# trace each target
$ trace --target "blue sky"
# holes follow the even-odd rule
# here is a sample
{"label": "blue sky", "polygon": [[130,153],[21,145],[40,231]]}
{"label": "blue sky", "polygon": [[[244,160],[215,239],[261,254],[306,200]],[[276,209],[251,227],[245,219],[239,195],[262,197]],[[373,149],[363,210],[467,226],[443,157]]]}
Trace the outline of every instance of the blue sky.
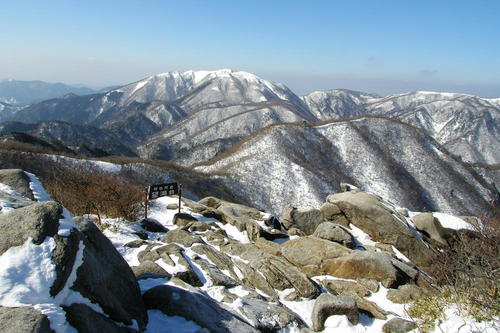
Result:
{"label": "blue sky", "polygon": [[35,1],[0,1],[0,78],[12,78],[22,80],[37,79],[53,82],[80,83],[96,86],[128,83],[156,73],[179,70],[232,68],[251,72],[268,79],[284,83],[300,94],[320,89],[345,88],[386,94],[411,90],[432,90],[466,92],[486,96],[500,96],[500,1],[291,1],[207,1],[148,1],[41,0]]}

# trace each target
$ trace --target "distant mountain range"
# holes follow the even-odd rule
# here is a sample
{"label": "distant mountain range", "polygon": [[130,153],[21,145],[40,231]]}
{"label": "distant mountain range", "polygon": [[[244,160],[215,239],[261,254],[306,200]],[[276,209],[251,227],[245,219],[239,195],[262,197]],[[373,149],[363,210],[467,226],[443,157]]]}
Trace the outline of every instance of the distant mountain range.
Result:
{"label": "distant mountain range", "polygon": [[102,90],[96,90],[82,86],[74,86],[61,83],[49,83],[41,81],[21,81],[9,79],[7,80],[0,80],[0,102],[4,102],[13,105],[25,105],[39,102],[48,99],[60,97],[71,93],[79,95],[85,95],[113,89],[114,87],[105,88]]}
{"label": "distant mountain range", "polygon": [[[332,191],[339,181],[346,180],[382,194],[388,182],[394,190],[386,196],[408,206],[418,201],[418,209],[429,208],[465,212],[485,209],[492,188],[488,183],[500,181],[497,166],[500,162],[500,98],[481,98],[473,95],[419,91],[385,97],[348,90],[335,90],[314,92],[305,96],[299,96],[282,84],[271,82],[246,72],[227,70],[162,73],[106,92],[78,96],[74,93],[23,107],[0,103],[0,134],[22,132],[54,146],[64,146],[72,151],[90,156],[121,155],[167,160],[221,177],[224,182],[255,183],[264,186],[261,180],[281,174],[283,179],[303,184],[304,194],[295,193],[297,201],[289,200],[290,194],[281,194],[277,183],[268,179],[269,197],[262,199],[262,206],[274,211],[281,203],[275,196],[285,195],[288,202],[321,202],[325,193]],[[445,186],[453,195],[446,198],[434,196],[436,186]],[[463,209],[464,197],[473,196],[473,209]]]}

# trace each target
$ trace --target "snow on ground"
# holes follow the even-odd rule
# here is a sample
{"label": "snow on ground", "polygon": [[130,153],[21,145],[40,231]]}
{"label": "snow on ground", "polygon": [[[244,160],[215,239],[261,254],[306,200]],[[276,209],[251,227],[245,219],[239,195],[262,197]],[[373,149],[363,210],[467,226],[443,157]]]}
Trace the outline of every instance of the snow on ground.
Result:
{"label": "snow on ground", "polygon": [[[24,199],[29,199],[20,194],[13,189],[9,186],[5,184],[1,183],[0,184],[0,192],[16,197],[18,197]],[[5,213],[14,209],[10,203],[9,201],[3,200],[0,199],[0,214]]]}

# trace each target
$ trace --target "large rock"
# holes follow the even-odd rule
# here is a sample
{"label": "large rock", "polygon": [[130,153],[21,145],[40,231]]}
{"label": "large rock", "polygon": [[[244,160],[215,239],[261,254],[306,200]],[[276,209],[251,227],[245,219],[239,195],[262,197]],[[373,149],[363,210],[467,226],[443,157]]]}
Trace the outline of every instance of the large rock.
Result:
{"label": "large rock", "polygon": [[439,221],[434,217],[432,213],[421,213],[412,217],[412,221],[417,229],[433,240],[437,241],[440,245],[445,246],[449,245],[449,240],[456,234],[455,230],[443,227]]}
{"label": "large rock", "polygon": [[89,307],[83,304],[74,304],[63,307],[66,313],[67,321],[81,333],[93,333],[97,332],[116,333],[137,333],[136,329],[127,328],[119,326],[114,322],[102,314],[96,312]]}
{"label": "large rock", "polygon": [[282,214],[281,222],[286,229],[289,229],[293,227],[298,229],[302,231],[307,235],[313,234],[319,224],[324,222],[325,220],[320,210],[314,209],[303,211],[297,209],[289,205],[284,207]]}
{"label": "large rock", "polygon": [[47,317],[37,310],[30,307],[0,307],[0,332],[5,333],[55,333],[50,327],[50,323]]}
{"label": "large rock", "polygon": [[55,296],[63,289],[72,271],[76,256],[79,248],[80,234],[76,229],[72,229],[67,237],[63,237],[58,235],[53,236],[56,245],[52,253],[52,261],[55,266],[56,277],[50,289],[50,295]]}
{"label": "large rock", "polygon": [[28,238],[32,238],[33,243],[38,245],[42,243],[47,236],[52,237],[57,233],[62,212],[62,206],[53,201],[38,202],[28,206],[11,211],[5,214],[0,214],[0,255],[7,251],[10,247],[22,245]]}
{"label": "large rock", "polygon": [[429,291],[412,284],[408,284],[406,285],[402,285],[397,288],[399,289],[390,289],[387,294],[387,299],[388,299],[395,303],[401,304],[405,304],[418,299],[424,296],[429,295]]}
{"label": "large rock", "polygon": [[76,280],[71,288],[81,293],[83,297],[90,299],[93,303],[97,303],[112,320],[132,326],[134,319],[137,323],[140,330],[144,329],[148,319],[146,310],[143,303],[140,290],[133,272],[127,263],[111,243],[92,222],[81,218],[74,218],[75,223],[77,223],[81,238],[85,247],[83,253],[83,263],[78,267]]}
{"label": "large rock", "polygon": [[339,280],[321,280],[321,284],[331,291],[338,294],[351,295],[355,294],[362,297],[369,296],[371,295],[371,291],[365,286],[359,283],[353,281]]}
{"label": "large rock", "polygon": [[392,319],[385,323],[383,327],[383,332],[386,333],[406,333],[411,331],[417,328],[417,324],[414,322],[410,321],[400,318],[392,318]]}
{"label": "large rock", "polygon": [[327,260],[337,258],[348,254],[353,251],[339,244],[311,236],[302,237],[288,241],[281,246],[281,253],[289,262],[298,267],[309,276],[321,275],[325,272],[323,266]]}
{"label": "large rock", "polygon": [[146,231],[155,232],[168,232],[168,229],[161,224],[161,223],[154,219],[150,218],[145,218],[140,221],[140,223],[141,227],[145,229]]}
{"label": "large rock", "polygon": [[288,326],[293,324],[299,327],[305,326],[302,320],[294,313],[278,303],[277,305],[266,301],[254,298],[243,298],[238,309],[250,322],[253,326],[261,332],[275,332],[284,329]]}
{"label": "large rock", "polygon": [[206,197],[199,201],[198,203],[206,206],[212,208],[220,210],[224,208],[230,208],[232,213],[230,214],[237,217],[244,216],[250,217],[251,219],[258,220],[262,219],[262,213],[257,209],[240,204],[230,202],[226,201],[213,197]]}
{"label": "large rock", "polygon": [[138,266],[132,266],[131,268],[138,280],[142,279],[153,278],[169,278],[172,276],[162,268],[162,267],[155,263],[151,261],[144,261]]}
{"label": "large rock", "polygon": [[223,286],[227,288],[231,288],[236,286],[239,284],[235,280],[230,277],[226,275],[216,266],[212,264],[206,260],[199,257],[195,257],[193,261],[200,267],[205,274],[211,281],[212,285],[219,286]]}
{"label": "large rock", "polygon": [[219,333],[240,332],[244,333],[249,332],[260,332],[236,314],[228,310],[221,307],[217,302],[202,294],[188,291],[180,288],[168,285],[162,285],[150,289],[144,293],[143,298],[148,309],[157,309],[170,316],[179,316],[195,322],[200,326],[207,329],[211,332]]}
{"label": "large rock", "polygon": [[32,200],[35,200],[31,189],[30,188],[30,179],[23,170],[19,169],[2,169],[0,172],[0,183],[2,183],[9,186],[18,193]]}
{"label": "large rock", "polygon": [[189,214],[185,213],[176,213],[173,218],[172,221],[174,225],[178,225],[184,227],[184,226],[188,226],[197,221],[198,221],[196,218]]}
{"label": "large rock", "polygon": [[196,245],[191,248],[195,253],[206,256],[216,267],[222,271],[226,271],[229,272],[231,278],[236,281],[240,281],[236,273],[233,268],[234,264],[231,258],[223,252],[215,250],[213,247],[207,245],[203,245],[199,244],[201,245]]}
{"label": "large rock", "polygon": [[318,226],[313,234],[315,237],[327,240],[338,243],[346,247],[350,248],[354,248],[356,244],[353,236],[343,227],[337,224],[329,222],[325,222],[318,225]]}
{"label": "large rock", "polygon": [[353,298],[348,296],[336,296],[328,294],[322,294],[316,299],[311,316],[314,331],[321,331],[325,329],[324,324],[327,318],[332,315],[346,315],[349,320],[352,324],[357,324],[359,321],[359,316],[358,309]]}
{"label": "large rock", "polygon": [[287,261],[280,257],[269,255],[253,261],[250,263],[252,267],[259,271],[266,279],[273,288],[277,290],[283,290],[291,288],[295,289],[297,296],[309,298],[315,297],[318,293],[317,289],[313,283],[309,280],[305,274],[301,272],[298,268],[292,265]]}
{"label": "large rock", "polygon": [[193,244],[198,243],[203,243],[203,240],[198,236],[193,235],[190,233],[181,229],[175,229],[177,230],[172,230],[167,233],[161,240],[167,243],[176,243],[181,245],[185,247],[191,247]]}
{"label": "large rock", "polygon": [[337,277],[347,279],[354,279],[367,278],[377,280],[387,287],[393,287],[408,281],[409,277],[399,270],[392,264],[391,258],[388,254],[363,251],[353,251],[352,253],[342,257],[326,260],[322,267],[324,273]]}
{"label": "large rock", "polygon": [[352,224],[366,232],[374,241],[393,245],[406,256],[418,265],[427,266],[431,264],[435,255],[432,249],[422,241],[399,214],[387,207],[380,197],[363,192],[351,191],[327,196],[327,201],[337,206]]}

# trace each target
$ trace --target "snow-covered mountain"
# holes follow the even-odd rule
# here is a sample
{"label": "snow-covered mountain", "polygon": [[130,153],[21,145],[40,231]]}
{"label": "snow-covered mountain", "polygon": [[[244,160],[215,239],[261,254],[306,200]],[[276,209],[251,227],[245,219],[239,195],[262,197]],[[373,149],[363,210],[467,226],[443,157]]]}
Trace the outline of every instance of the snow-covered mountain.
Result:
{"label": "snow-covered mountain", "polygon": [[453,159],[437,142],[420,130],[406,124],[386,118],[372,117],[361,117],[360,119],[348,121],[335,121],[319,126],[285,125],[272,126],[263,130],[228,153],[196,169],[217,178],[241,196],[249,198],[256,205],[277,215],[287,202],[301,208],[318,206],[329,193],[337,192],[339,182],[348,182],[368,191],[378,193],[398,205],[417,210],[438,210],[461,215],[476,214],[487,211],[491,188],[472,170]]}
{"label": "snow-covered mountain", "polygon": [[384,97],[347,90],[335,90],[315,92],[302,97],[297,96],[286,86],[268,81],[246,72],[227,70],[211,71],[192,71],[163,73],[99,94],[83,96],[70,95],[46,101],[18,110],[0,111],[0,121],[12,120],[35,123],[42,121],[56,120],[91,126],[110,131],[133,150],[137,150],[142,157],[172,160],[185,165],[190,165],[203,162],[226,150],[243,138],[271,124],[282,122],[313,122],[356,117],[367,114],[381,115],[405,122],[423,129],[453,154],[462,157],[466,162],[493,164],[500,163],[500,121],[500,103],[498,98],[480,98],[472,95],[418,91]]}

